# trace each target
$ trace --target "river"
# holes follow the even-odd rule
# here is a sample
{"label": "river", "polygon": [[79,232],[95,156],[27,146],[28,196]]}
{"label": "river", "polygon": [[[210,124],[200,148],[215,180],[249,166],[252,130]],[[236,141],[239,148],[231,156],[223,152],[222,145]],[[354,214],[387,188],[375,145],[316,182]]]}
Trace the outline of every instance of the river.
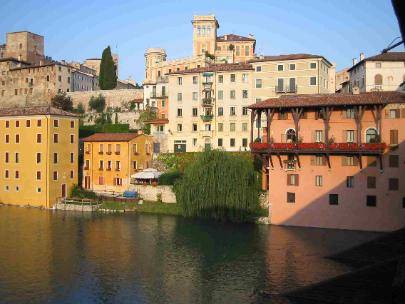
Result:
{"label": "river", "polygon": [[260,290],[276,293],[319,281],[347,272],[350,268],[335,262],[324,257],[376,237],[376,233],[244,224],[240,225],[188,219],[172,216],[136,214],[97,214],[51,211],[3,206],[0,210],[0,303],[208,303],[272,303],[256,292]]}

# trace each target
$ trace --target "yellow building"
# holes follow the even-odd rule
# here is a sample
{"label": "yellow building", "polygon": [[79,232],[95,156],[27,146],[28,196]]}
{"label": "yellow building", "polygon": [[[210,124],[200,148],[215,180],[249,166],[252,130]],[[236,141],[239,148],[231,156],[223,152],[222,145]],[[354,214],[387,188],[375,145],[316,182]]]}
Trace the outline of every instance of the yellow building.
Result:
{"label": "yellow building", "polygon": [[76,115],[48,106],[12,108],[0,110],[0,190],[0,202],[9,204],[39,206],[51,208],[60,197],[66,197],[74,184],[77,184],[78,161],[78,119]]}
{"label": "yellow building", "polygon": [[84,147],[83,188],[99,192],[123,192],[128,189],[130,182],[130,176],[138,171],[149,167],[152,160],[152,155],[153,141],[152,136],[142,134],[130,133],[97,133],[83,139]]}

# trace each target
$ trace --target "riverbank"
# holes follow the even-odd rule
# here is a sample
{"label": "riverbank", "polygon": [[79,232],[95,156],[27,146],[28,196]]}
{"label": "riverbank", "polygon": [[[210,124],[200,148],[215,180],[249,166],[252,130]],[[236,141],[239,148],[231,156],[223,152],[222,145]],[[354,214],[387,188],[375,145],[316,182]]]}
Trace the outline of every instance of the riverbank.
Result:
{"label": "riverbank", "polygon": [[107,201],[102,203],[97,211],[101,212],[105,211],[110,212],[108,211],[115,212],[127,212],[148,213],[152,214],[173,215],[181,215],[181,211],[180,207],[176,204],[170,203],[166,203],[151,201],[143,201],[142,204],[130,202],[121,202]]}

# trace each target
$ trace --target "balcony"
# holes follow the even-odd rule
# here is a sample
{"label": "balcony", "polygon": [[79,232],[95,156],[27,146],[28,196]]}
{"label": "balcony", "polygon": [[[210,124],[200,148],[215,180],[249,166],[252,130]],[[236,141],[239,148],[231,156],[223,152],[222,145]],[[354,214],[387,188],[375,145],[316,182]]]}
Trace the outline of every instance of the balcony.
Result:
{"label": "balcony", "polygon": [[361,144],[353,143],[333,143],[328,145],[324,143],[270,143],[272,144],[264,143],[255,143],[250,144],[251,151],[255,153],[265,153],[286,154],[290,153],[307,154],[320,154],[324,153],[331,154],[359,154],[378,155],[383,153],[387,146],[385,143],[365,143]]}
{"label": "balcony", "polygon": [[163,92],[164,93],[157,93],[151,92],[150,94],[150,98],[157,99],[164,99],[168,97],[167,94]]}
{"label": "balcony", "polygon": [[111,171],[111,168],[107,167],[106,170],[107,171]]}
{"label": "balcony", "polygon": [[297,85],[291,86],[277,86],[279,85],[275,86],[275,92],[278,93],[297,93]]}
{"label": "balcony", "polygon": [[209,115],[202,115],[200,116],[203,121],[204,122],[208,122],[212,121],[213,117],[213,115],[211,114]]}
{"label": "balcony", "polygon": [[113,153],[111,151],[107,151],[106,153],[107,155],[111,155]]}
{"label": "balcony", "polygon": [[86,149],[85,154],[90,154],[90,152],[91,151],[87,150]]}
{"label": "balcony", "polygon": [[203,91],[211,91],[212,87],[212,84],[214,83],[210,82],[205,82],[201,83],[203,84]]}
{"label": "balcony", "polygon": [[116,155],[120,155],[121,154],[120,151],[116,151],[115,153]]}
{"label": "balcony", "polygon": [[99,151],[98,153],[99,155],[103,155],[105,153],[103,151]]}
{"label": "balcony", "polygon": [[203,98],[202,101],[202,106],[205,107],[212,107],[213,105],[213,99],[211,98]]}

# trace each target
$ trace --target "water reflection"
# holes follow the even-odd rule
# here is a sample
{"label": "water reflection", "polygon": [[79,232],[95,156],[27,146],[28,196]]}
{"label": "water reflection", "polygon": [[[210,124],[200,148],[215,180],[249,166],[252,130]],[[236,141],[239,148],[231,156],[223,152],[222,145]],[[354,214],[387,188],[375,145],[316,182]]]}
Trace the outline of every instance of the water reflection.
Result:
{"label": "water reflection", "polygon": [[0,302],[13,303],[31,302],[54,303],[242,303],[264,301],[253,291],[262,290],[277,292],[314,282],[342,273],[348,269],[322,257],[375,237],[373,233],[244,225],[236,225],[192,220],[168,216],[142,215],[97,215],[74,213],[53,212],[11,207],[0,207]]}

